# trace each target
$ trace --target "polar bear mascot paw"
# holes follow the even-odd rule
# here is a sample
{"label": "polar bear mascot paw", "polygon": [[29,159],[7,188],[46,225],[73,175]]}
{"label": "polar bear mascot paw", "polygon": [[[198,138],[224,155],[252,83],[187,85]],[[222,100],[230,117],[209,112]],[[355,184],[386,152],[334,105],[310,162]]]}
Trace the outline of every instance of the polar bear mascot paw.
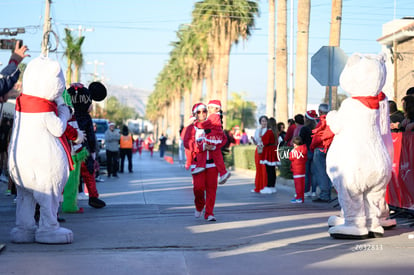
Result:
{"label": "polar bear mascot paw", "polygon": [[383,225],[387,223],[392,224],[393,220],[381,219],[385,209],[382,205],[385,195],[386,187],[391,177],[393,152],[391,135],[389,127],[389,120],[388,101],[385,94],[381,91],[386,79],[385,58],[381,55],[364,55],[356,53],[349,58],[340,78],[340,86],[352,96],[343,101],[339,110],[328,113],[326,120],[329,127],[335,135],[327,155],[327,173],[338,193],[338,200],[342,209],[342,217],[331,217],[327,223],[331,226],[328,232],[333,238],[354,239],[361,239],[369,237],[382,237],[384,233]]}
{"label": "polar bear mascot paw", "polygon": [[[60,243],[72,243],[74,234],[69,229],[61,228],[57,220],[57,213],[62,194],[63,188],[68,178],[72,162],[69,148],[64,135],[68,121],[71,115],[68,107],[62,103],[61,97],[65,86],[64,76],[58,62],[46,57],[41,56],[28,63],[23,78],[23,92],[16,100],[16,113],[9,148],[9,167],[10,175],[16,184],[17,191],[16,206],[16,227],[11,230],[11,240],[16,243],[27,243],[34,242],[55,244]],[[40,219],[37,225],[34,216],[37,203],[40,207]]]}

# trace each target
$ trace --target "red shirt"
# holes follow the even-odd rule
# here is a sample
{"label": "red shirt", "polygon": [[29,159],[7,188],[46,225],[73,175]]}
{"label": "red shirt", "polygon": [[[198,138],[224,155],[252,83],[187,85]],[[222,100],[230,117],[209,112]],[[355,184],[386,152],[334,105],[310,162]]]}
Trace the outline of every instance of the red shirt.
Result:
{"label": "red shirt", "polygon": [[294,176],[297,175],[305,175],[306,171],[307,153],[307,148],[305,144],[303,144],[293,149],[289,154],[289,159],[291,162],[291,169],[292,171]]}
{"label": "red shirt", "polygon": [[291,147],[291,140],[293,137],[294,130],[296,129],[296,124],[294,123],[292,124],[288,127],[288,128],[284,139],[289,147],[290,145]]}

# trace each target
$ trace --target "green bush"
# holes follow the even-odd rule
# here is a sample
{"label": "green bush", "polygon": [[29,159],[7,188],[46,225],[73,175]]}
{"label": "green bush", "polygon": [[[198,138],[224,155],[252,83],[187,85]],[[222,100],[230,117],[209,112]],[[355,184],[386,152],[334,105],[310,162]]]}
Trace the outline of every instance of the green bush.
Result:
{"label": "green bush", "polygon": [[240,145],[242,146],[234,146],[232,147],[234,166],[236,168],[246,169],[250,170],[254,170],[256,169],[255,164],[255,152],[256,146]]}
{"label": "green bush", "polygon": [[278,152],[281,164],[280,169],[280,176],[287,179],[291,179],[293,178],[293,174],[291,170],[291,163],[289,159],[289,152],[294,148],[286,146],[283,146],[278,148]]}
{"label": "green bush", "polygon": [[234,166],[233,154],[232,150],[228,151],[222,151],[223,157],[224,162],[227,169]]}

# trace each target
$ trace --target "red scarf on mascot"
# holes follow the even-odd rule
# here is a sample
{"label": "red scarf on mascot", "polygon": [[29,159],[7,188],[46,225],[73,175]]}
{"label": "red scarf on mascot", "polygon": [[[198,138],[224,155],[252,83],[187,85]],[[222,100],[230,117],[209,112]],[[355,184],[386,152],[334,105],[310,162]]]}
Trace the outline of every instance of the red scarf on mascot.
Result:
{"label": "red scarf on mascot", "polygon": [[[57,109],[57,104],[46,99],[29,95],[21,94],[16,100],[16,108],[15,106],[16,111],[24,113],[34,113],[53,112],[57,115],[58,110]],[[59,139],[65,151],[68,161],[70,170],[74,170],[73,163],[74,165],[71,155],[71,150],[66,138],[62,135]]]}
{"label": "red scarf on mascot", "polygon": [[358,100],[362,103],[367,107],[371,109],[379,109],[379,102],[385,99],[386,98],[385,94],[381,91],[377,96],[365,96],[351,97],[354,99]]}

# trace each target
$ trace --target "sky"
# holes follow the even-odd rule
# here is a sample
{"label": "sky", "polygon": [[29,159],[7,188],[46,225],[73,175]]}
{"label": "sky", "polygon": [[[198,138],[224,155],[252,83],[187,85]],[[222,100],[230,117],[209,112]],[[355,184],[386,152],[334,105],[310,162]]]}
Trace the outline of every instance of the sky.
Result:
{"label": "sky", "polygon": [[[64,70],[66,66],[65,58],[61,56],[63,49],[64,28],[74,28],[73,36],[78,36],[80,27],[85,38],[83,49],[85,64],[82,70],[82,82],[90,82],[96,72],[106,83],[113,85],[128,86],[152,92],[157,76],[169,58],[169,53],[172,48],[170,43],[177,40],[176,32],[181,24],[189,24],[195,0],[187,0],[53,0],[51,8],[52,28],[59,40],[57,52],[49,53],[51,57],[59,60]],[[341,39],[340,46],[347,55],[357,52],[366,53],[380,53],[381,47],[376,40],[382,36],[382,24],[407,16],[414,16],[414,0],[343,0]],[[255,27],[250,38],[233,47],[230,60],[229,92],[245,92],[247,100],[255,101],[258,105],[265,104],[267,79],[268,23],[268,0],[259,0],[260,15],[256,19]],[[31,56],[26,62],[40,54],[45,4],[45,0],[15,0],[11,1],[1,0],[0,32],[3,28],[25,27],[26,33],[16,36],[29,46]],[[311,13],[309,51],[309,67],[311,57],[323,46],[328,45],[331,10],[331,0],[312,0],[311,5]],[[319,104],[324,96],[325,90],[310,74],[308,82],[308,104]],[[8,60],[10,51],[0,50],[0,70]],[[294,34],[296,33],[297,0],[293,0]],[[288,0],[288,22],[290,22],[291,4]],[[295,53],[296,43],[294,35],[293,52]],[[56,44],[56,39],[52,37],[52,45]],[[290,40],[290,30],[288,30],[288,44]]]}

